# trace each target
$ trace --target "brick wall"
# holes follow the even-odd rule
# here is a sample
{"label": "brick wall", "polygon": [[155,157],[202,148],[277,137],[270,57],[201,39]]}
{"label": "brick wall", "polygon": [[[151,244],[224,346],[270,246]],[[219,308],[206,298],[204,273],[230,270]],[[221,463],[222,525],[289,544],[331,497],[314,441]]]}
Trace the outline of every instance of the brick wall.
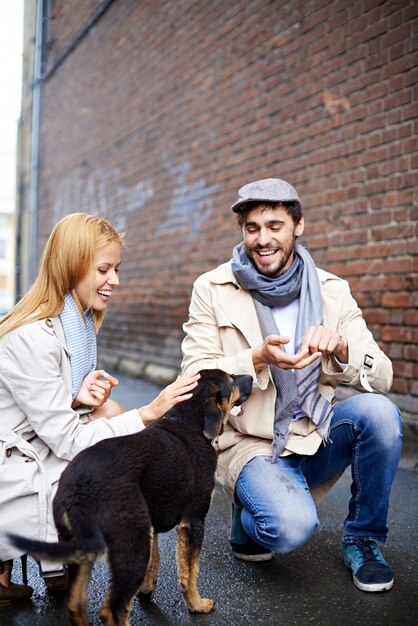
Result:
{"label": "brick wall", "polygon": [[197,275],[227,259],[239,235],[229,208],[240,185],[257,178],[279,176],[289,180],[301,194],[307,222],[304,240],[319,265],[348,279],[374,336],[393,360],[395,373],[393,396],[408,416],[418,416],[417,307],[417,64],[417,3],[410,0],[317,0],[299,1],[187,0],[88,2],[75,0],[51,3],[54,9],[46,26],[45,77],[42,87],[39,197],[40,249],[53,224],[66,213],[84,210],[106,214],[117,227],[128,232],[120,288],[114,298],[99,340],[102,354],[115,367],[129,366],[139,373],[147,363],[177,369],[180,358],[181,325],[186,317],[192,282]]}

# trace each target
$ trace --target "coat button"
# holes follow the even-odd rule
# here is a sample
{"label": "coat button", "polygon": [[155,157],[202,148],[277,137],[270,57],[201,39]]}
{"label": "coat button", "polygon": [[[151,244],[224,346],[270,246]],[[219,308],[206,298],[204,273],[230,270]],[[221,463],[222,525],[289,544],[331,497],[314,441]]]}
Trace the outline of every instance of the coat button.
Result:
{"label": "coat button", "polygon": [[12,449],[10,448],[9,447],[6,451],[6,457],[9,458],[12,456]]}
{"label": "coat button", "polygon": [[53,323],[49,318],[45,320],[45,324],[50,328],[53,328]]}

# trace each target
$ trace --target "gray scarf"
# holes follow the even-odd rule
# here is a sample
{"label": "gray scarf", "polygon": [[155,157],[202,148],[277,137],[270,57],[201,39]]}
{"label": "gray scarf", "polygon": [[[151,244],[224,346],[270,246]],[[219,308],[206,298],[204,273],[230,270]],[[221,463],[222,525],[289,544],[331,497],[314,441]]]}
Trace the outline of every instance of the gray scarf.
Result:
{"label": "gray scarf", "polygon": [[[263,337],[273,334],[280,334],[273,317],[272,308],[287,305],[299,296],[300,302],[295,334],[295,354],[300,350],[302,341],[309,327],[321,325],[323,321],[323,307],[317,270],[312,258],[305,248],[296,243],[294,261],[289,269],[277,277],[270,278],[259,273],[246,253],[243,242],[234,248],[231,264],[232,270],[241,287],[249,291],[253,298]],[[321,361],[318,360],[301,370],[284,370],[274,365],[269,366],[277,392],[275,407],[273,447],[273,461],[277,458],[283,450],[287,441],[289,424],[298,406],[315,423],[318,432],[324,440],[328,439],[329,429],[332,412],[331,404],[319,393],[318,387],[322,368]]]}

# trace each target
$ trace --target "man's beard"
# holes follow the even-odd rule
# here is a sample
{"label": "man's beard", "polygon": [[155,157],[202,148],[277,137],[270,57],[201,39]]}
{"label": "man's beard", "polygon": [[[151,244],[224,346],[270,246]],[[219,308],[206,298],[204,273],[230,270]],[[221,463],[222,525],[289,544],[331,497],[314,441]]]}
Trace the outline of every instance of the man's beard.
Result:
{"label": "man's beard", "polygon": [[293,245],[285,249],[283,247],[279,248],[272,248],[280,253],[278,260],[273,263],[271,268],[266,264],[259,264],[258,260],[257,251],[261,249],[267,250],[270,248],[257,248],[253,250],[246,249],[247,254],[250,259],[257,270],[262,275],[272,278],[276,277],[288,269],[289,268],[283,269],[287,264],[294,251]]}

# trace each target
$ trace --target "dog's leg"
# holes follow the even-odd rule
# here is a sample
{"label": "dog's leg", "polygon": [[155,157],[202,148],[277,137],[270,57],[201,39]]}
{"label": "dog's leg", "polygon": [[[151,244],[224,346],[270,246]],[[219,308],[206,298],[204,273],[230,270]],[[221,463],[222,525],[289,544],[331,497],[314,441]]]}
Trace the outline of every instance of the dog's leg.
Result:
{"label": "dog's leg", "polygon": [[158,575],[160,564],[160,556],[158,544],[158,535],[151,530],[150,545],[151,545],[150,554],[150,558],[146,574],[138,592],[138,594],[152,598],[154,595],[157,583]]}
{"label": "dog's leg", "polygon": [[109,605],[110,601],[113,591],[112,587],[112,583],[110,583],[101,608],[98,613],[101,620],[108,626],[113,626],[115,625]]}
{"label": "dog's leg", "polygon": [[109,563],[112,574],[112,580],[99,615],[106,626],[129,626],[129,617],[132,603],[145,575],[150,554],[150,523],[149,519],[140,524],[135,517],[127,515],[123,520],[118,519],[118,524],[111,533],[107,534],[106,539]]}
{"label": "dog's leg", "polygon": [[114,587],[113,583],[111,581],[102,606],[98,613],[99,617],[106,626],[130,626],[129,619],[132,601],[134,596],[127,600],[127,601],[115,596],[117,596],[117,592]]}
{"label": "dog's leg", "polygon": [[67,605],[70,615],[70,620],[73,626],[89,626],[89,622],[87,610],[88,600],[88,586],[92,568],[92,563],[85,563],[78,565],[78,567],[74,579],[71,586],[70,595]]}
{"label": "dog's leg", "polygon": [[207,598],[202,598],[199,593],[197,586],[197,581],[199,573],[199,562],[201,545],[203,540],[203,522],[196,522],[189,524],[183,521],[177,526],[177,559],[179,582],[183,591],[185,602],[189,611],[193,613],[207,613],[213,610],[214,606],[214,600]]}

